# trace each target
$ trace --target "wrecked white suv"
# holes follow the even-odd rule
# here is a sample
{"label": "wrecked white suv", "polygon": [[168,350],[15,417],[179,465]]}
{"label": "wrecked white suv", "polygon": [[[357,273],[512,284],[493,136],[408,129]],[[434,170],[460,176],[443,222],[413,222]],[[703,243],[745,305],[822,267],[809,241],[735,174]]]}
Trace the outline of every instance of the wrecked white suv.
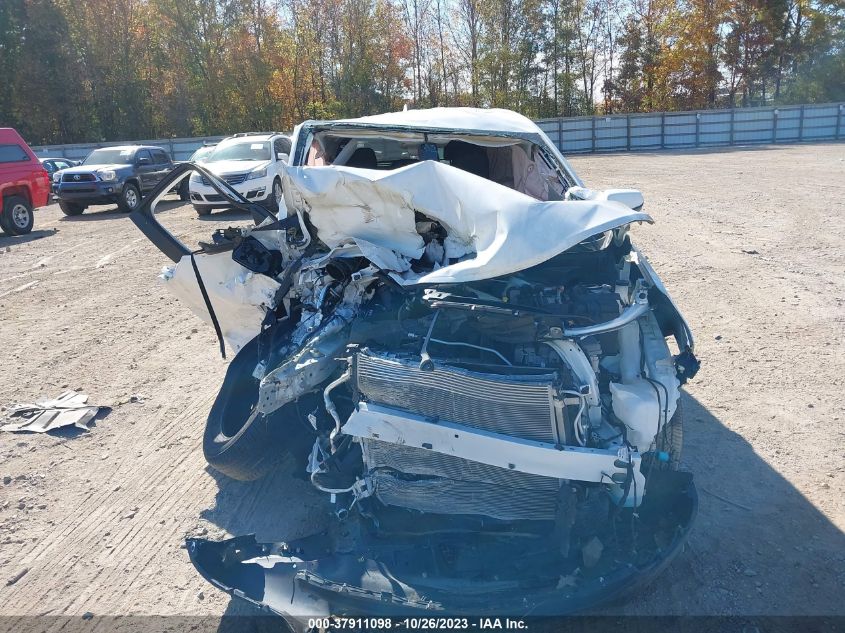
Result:
{"label": "wrecked white suv", "polygon": [[[223,229],[193,254],[155,221],[153,195],[131,218],[176,265],[164,275],[175,294],[213,327],[236,353],[208,419],[204,447],[209,464],[235,479],[256,479],[284,461],[324,493],[331,528],[295,541],[260,544],[251,535],[220,542],[192,539],[187,543],[192,562],[213,585],[285,617],[296,630],[304,630],[310,617],[333,614],[560,614],[589,608],[635,588],[655,575],[680,550],[696,514],[697,498],[691,475],[678,469],[682,438],[680,386],[698,371],[690,330],[646,258],[631,244],[628,229],[634,222],[651,222],[638,191],[589,191],[541,130],[523,116],[502,110],[432,109],[345,120],[305,122],[294,133],[290,165],[284,168],[282,210],[253,229]],[[201,165],[183,165],[167,181],[195,170],[236,207],[257,213],[256,206]]]}

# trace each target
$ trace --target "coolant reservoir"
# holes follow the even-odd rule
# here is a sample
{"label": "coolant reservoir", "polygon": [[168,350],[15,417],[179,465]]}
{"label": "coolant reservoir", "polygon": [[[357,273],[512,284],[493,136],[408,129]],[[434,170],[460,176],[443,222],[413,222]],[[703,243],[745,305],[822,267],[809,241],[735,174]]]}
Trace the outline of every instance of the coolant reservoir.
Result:
{"label": "coolant reservoir", "polygon": [[660,414],[660,404],[654,388],[649,382],[643,379],[635,379],[627,384],[610,382],[610,389],[612,397],[612,409],[617,418],[623,422],[627,428],[627,438],[630,444],[637,447],[641,453],[648,450],[658,430]]}

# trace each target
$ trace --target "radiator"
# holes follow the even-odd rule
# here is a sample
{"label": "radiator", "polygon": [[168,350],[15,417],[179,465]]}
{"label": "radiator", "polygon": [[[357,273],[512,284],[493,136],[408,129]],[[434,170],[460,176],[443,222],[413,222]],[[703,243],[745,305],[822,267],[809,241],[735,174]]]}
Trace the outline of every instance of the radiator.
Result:
{"label": "radiator", "polygon": [[[354,364],[354,384],[363,399],[417,414],[525,439],[555,443],[557,439],[554,399],[554,374],[526,376],[501,376],[448,367],[438,367],[433,371],[420,371],[417,361],[378,356],[365,350],[357,354]],[[559,480],[492,466],[424,449],[365,438],[361,440],[364,460],[373,483],[375,495],[382,503],[430,513],[481,515],[503,520],[551,520],[555,517]]]}
{"label": "radiator", "polygon": [[482,515],[502,520],[554,520],[556,509],[556,493],[539,490],[516,488],[442,478],[407,480],[389,472],[374,472],[372,476],[374,491],[379,500],[388,505],[405,507],[427,513],[448,514]]}
{"label": "radiator", "polygon": [[356,378],[358,390],[367,400],[406,410],[427,417],[443,419],[477,428],[531,440],[553,443],[558,442],[555,423],[553,374],[534,376],[499,376],[455,368],[438,367],[431,371],[420,371],[417,361],[386,358],[362,351],[356,357]]}

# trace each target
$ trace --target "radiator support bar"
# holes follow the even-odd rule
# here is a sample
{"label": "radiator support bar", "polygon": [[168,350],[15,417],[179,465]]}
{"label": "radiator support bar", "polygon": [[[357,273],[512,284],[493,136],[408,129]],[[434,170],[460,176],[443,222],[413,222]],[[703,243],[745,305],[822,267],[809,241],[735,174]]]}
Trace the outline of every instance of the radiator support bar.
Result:
{"label": "radiator support bar", "polygon": [[641,455],[625,448],[603,449],[562,446],[514,437],[441,420],[435,422],[415,414],[372,403],[360,402],[341,430],[348,435],[421,448],[506,469],[560,479],[613,484],[613,474],[626,475],[628,470],[622,464],[630,459],[633,465],[634,480],[637,490],[644,491],[646,481],[640,471]]}

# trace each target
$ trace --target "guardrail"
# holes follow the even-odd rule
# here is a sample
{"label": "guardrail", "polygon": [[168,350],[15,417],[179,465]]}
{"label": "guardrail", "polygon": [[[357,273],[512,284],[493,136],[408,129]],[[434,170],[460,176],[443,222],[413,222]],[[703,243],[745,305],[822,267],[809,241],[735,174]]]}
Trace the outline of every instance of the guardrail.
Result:
{"label": "guardrail", "polygon": [[[845,103],[822,104],[676,112],[647,113],[543,119],[536,122],[564,154],[591,152],[626,151],[702,147],[836,140],[845,138]],[[187,160],[194,151],[205,143],[218,142],[225,136],[202,137],[42,146],[32,147],[38,157],[62,157],[81,160],[93,149],[130,143],[161,146],[169,151],[174,160]]]}
{"label": "guardrail", "polygon": [[536,122],[564,154],[591,152],[624,151],[800,142],[842,139],[845,135],[845,103],[823,104],[677,112],[669,112],[543,119]]}

